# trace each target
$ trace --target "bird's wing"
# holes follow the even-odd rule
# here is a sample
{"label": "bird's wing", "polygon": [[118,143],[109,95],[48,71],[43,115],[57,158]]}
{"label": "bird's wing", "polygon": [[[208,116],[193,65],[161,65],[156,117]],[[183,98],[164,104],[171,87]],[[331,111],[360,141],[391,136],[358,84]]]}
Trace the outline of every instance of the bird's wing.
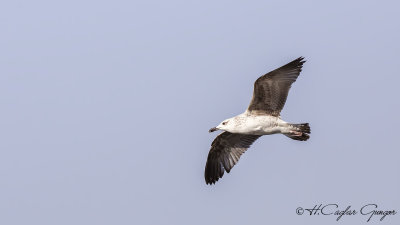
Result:
{"label": "bird's wing", "polygon": [[262,114],[272,115],[275,116],[279,116],[281,111],[285,104],[290,87],[295,82],[301,71],[304,63],[305,62],[303,57],[299,57],[299,58],[283,66],[260,77],[255,81],[254,86],[253,96],[249,106],[247,110],[249,113],[257,115]]}
{"label": "bird's wing", "polygon": [[205,180],[207,184],[212,184],[219,180],[224,175],[224,169],[229,173],[233,166],[238,162],[240,157],[260,136],[256,135],[236,134],[225,131],[216,137],[212,143],[211,148],[209,152],[207,161],[205,169]]}

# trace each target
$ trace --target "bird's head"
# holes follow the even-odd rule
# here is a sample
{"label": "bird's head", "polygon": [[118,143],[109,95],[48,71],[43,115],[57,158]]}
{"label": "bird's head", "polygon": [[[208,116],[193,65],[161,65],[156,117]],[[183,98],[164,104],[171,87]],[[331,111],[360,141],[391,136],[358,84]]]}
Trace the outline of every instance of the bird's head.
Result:
{"label": "bird's head", "polygon": [[214,127],[209,130],[210,133],[215,131],[220,130],[228,131],[233,128],[233,120],[229,119],[228,119],[226,120],[225,120],[218,125],[219,126]]}

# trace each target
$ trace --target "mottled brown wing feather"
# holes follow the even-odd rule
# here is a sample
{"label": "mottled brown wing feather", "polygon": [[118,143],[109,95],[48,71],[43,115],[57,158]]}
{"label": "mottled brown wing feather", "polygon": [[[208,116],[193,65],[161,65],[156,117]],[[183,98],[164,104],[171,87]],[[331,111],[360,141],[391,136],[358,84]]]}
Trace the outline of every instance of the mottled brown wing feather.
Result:
{"label": "mottled brown wing feather", "polygon": [[260,77],[256,81],[254,85],[253,97],[247,110],[252,114],[266,114],[275,116],[279,116],[282,109],[286,101],[290,87],[295,82],[301,71],[302,67],[305,62],[304,57],[299,57],[299,58],[283,66]]}
{"label": "mottled brown wing feather", "polygon": [[256,135],[235,134],[225,131],[216,137],[212,143],[211,148],[209,152],[205,169],[205,180],[207,184],[213,184],[221,178],[223,177],[224,171],[230,172],[234,165],[238,162],[240,157],[260,136]]}

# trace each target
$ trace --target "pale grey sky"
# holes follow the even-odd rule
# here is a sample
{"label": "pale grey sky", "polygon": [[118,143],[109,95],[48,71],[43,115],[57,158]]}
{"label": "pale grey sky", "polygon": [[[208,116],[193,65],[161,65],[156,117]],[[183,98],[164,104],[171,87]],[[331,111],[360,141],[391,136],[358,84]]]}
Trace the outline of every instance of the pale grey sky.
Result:
{"label": "pale grey sky", "polygon": [[[343,211],[350,204],[353,210],[370,203],[377,203],[381,210],[400,210],[400,195],[398,134],[400,125],[399,87],[400,5],[395,1],[160,1],[21,1],[0,2],[0,137],[0,223],[9,225],[166,224],[177,225],[202,224],[366,224],[367,217],[360,215],[343,217],[338,223],[335,216],[300,216],[295,213],[298,207],[311,208],[317,204],[337,203]],[[307,61],[299,78],[290,91],[282,117],[289,122],[310,122],[312,132],[309,142],[296,142],[282,135],[263,136],[243,155],[238,165],[214,186],[207,186],[203,178],[204,168],[210,145],[216,134],[207,131],[224,119],[243,112],[250,101],[253,83],[259,76],[303,55]],[[369,224],[400,224],[400,213],[380,221],[375,216]]]}

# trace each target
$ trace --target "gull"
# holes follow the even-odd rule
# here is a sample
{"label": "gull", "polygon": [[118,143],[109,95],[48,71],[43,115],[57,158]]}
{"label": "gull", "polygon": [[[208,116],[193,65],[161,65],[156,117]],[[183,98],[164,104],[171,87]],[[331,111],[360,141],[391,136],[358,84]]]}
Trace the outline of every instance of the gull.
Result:
{"label": "gull", "polygon": [[220,130],[224,131],[215,138],[211,145],[205,168],[205,178],[206,184],[215,184],[223,175],[225,170],[228,174],[244,152],[261,136],[281,133],[292,139],[300,141],[305,141],[309,139],[310,127],[308,123],[295,124],[286,122],[280,118],[280,113],[283,108],[287,98],[289,90],[299,75],[305,62],[304,57],[299,57],[291,62],[260,77],[255,81],[253,95],[250,104],[245,112],[234,117],[224,120],[217,126],[210,129],[209,132]]}

